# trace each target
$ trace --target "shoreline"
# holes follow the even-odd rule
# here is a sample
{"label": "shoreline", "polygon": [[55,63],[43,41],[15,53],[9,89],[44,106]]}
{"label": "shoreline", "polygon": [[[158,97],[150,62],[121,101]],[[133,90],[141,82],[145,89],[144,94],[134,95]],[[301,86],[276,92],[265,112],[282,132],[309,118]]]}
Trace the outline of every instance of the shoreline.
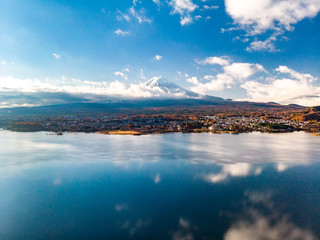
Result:
{"label": "shoreline", "polygon": [[260,133],[277,134],[284,133],[303,132],[311,134],[314,136],[320,136],[320,131],[314,132],[306,130],[301,129],[297,130],[292,129],[290,130],[275,129],[275,130],[262,131],[257,130],[253,131],[247,131],[241,132],[228,130],[218,131],[198,129],[196,129],[188,131],[148,131],[148,132],[132,130],[109,130],[92,132],[76,131],[78,132],[72,131],[61,131],[57,132],[51,131],[16,131],[8,129],[1,129],[0,132],[3,131],[13,132],[18,133],[25,133],[44,132],[48,134],[46,135],[54,135],[61,136],[65,134],[72,134],[83,133],[87,134],[89,133],[105,135],[117,135],[128,136],[126,135],[134,136],[151,135],[166,134],[181,133],[185,134],[192,133],[200,133],[223,134],[232,134],[236,135],[241,134],[255,133],[259,132]]}

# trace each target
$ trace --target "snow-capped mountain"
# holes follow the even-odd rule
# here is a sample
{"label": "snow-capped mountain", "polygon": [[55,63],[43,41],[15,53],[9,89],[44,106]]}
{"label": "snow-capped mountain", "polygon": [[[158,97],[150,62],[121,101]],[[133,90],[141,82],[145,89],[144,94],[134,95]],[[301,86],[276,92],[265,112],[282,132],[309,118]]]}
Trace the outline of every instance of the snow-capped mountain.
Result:
{"label": "snow-capped mountain", "polygon": [[144,83],[145,88],[150,90],[155,93],[153,94],[162,97],[167,97],[186,98],[196,98],[200,99],[204,97],[204,96],[191,91],[187,90],[183,88],[171,81],[163,77],[155,77],[151,79]]}

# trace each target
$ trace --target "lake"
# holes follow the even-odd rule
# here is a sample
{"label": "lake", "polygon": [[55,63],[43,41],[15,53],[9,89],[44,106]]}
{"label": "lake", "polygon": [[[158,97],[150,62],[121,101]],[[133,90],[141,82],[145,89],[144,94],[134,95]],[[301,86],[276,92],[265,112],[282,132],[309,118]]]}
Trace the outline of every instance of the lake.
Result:
{"label": "lake", "polygon": [[320,239],[320,138],[304,132],[277,134],[252,133],[235,135],[202,133],[130,136],[105,135],[80,133],[57,136],[45,132],[31,133],[19,133],[0,130],[0,239],[78,239],[171,239],[178,240],[211,239],[237,240],[272,239],[309,240]]}

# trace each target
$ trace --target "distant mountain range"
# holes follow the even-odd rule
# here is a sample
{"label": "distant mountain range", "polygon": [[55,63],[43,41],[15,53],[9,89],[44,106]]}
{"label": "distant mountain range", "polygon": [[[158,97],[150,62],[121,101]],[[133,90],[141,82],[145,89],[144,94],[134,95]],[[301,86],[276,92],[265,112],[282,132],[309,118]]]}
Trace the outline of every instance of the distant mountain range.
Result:
{"label": "distant mountain range", "polygon": [[[305,107],[294,105],[285,106],[275,103],[238,102],[238,101],[227,100],[217,97],[205,95],[201,95],[183,88],[169,80],[162,77],[155,77],[142,84],[143,90],[153,92],[155,97],[136,98],[124,97],[105,96],[105,98],[94,102],[89,102],[79,96],[68,98],[72,101],[68,103],[63,102],[60,104],[47,102],[46,106],[30,107],[4,108],[0,109],[0,116],[46,115],[82,114],[80,115],[91,114],[116,113],[136,112],[134,113],[142,112],[147,109],[152,112],[155,109],[163,108],[165,112],[179,110],[180,112],[201,111],[211,111],[215,109],[233,111],[254,109],[255,111],[259,109],[305,109]],[[59,97],[62,93],[57,93],[55,97]]]}

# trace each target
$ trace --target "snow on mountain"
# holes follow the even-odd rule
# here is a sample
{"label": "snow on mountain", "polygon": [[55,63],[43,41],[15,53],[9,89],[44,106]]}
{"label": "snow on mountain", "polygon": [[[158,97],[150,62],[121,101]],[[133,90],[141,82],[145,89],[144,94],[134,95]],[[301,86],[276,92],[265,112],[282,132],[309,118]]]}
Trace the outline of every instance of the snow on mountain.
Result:
{"label": "snow on mountain", "polygon": [[159,77],[155,77],[151,79],[144,83],[144,86],[146,90],[148,90],[153,93],[154,96],[163,97],[187,98],[199,98],[197,99],[203,98],[203,96],[194,92],[185,89],[179,86],[173,82],[161,76]]}

